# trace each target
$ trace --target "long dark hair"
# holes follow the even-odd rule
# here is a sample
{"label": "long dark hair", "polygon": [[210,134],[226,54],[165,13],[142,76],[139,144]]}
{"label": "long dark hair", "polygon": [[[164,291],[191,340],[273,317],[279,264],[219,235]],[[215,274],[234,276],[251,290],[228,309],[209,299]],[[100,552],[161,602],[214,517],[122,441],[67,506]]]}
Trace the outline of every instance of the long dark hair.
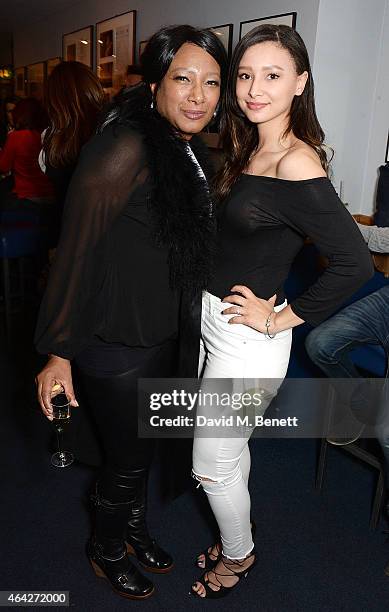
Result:
{"label": "long dark hair", "polygon": [[42,132],[47,125],[47,115],[43,106],[39,100],[32,98],[24,98],[17,103],[13,111],[13,118],[16,131],[17,130],[29,130]]}
{"label": "long dark hair", "polygon": [[15,107],[19,100],[21,99],[20,98],[16,96],[12,95],[7,97],[0,101],[0,125],[4,123],[7,127],[9,124],[7,114],[7,109],[6,111],[7,104],[13,104]]}
{"label": "long dark hair", "polygon": [[109,109],[101,125],[101,129],[111,122],[124,122],[130,120],[139,112],[146,113],[151,112],[151,107],[153,100],[153,95],[150,88],[150,84],[157,83],[154,97],[162,80],[166,74],[175,55],[182,45],[186,43],[193,43],[211,55],[219,65],[221,73],[221,94],[225,86],[227,71],[227,55],[224,47],[220,40],[212,30],[195,28],[189,25],[174,25],[161,28],[149,40],[140,58],[140,67],[143,80],[138,84],[128,88],[123,93],[113,104]]}
{"label": "long dark hair", "polygon": [[238,44],[234,52],[229,72],[226,92],[223,101],[223,112],[221,122],[221,144],[227,159],[215,178],[215,187],[217,198],[222,199],[227,195],[239,176],[247,166],[251,155],[257,148],[259,144],[259,138],[257,125],[249,121],[238,106],[236,94],[236,85],[239,66],[242,58],[247,49],[254,45],[265,42],[274,42],[288,51],[294,62],[297,74],[308,73],[308,78],[303,93],[299,96],[295,96],[292,102],[289,118],[289,123],[283,136],[287,136],[291,131],[299,139],[305,142],[317,152],[322,166],[327,172],[329,163],[326,152],[323,146],[324,134],[316,115],[314,96],[314,84],[307,49],[301,37],[293,28],[283,25],[269,25],[265,24],[257,27],[246,34]]}
{"label": "long dark hair", "polygon": [[43,145],[46,160],[52,167],[62,167],[74,163],[78,157],[81,148],[92,135],[96,128],[98,116],[104,104],[105,98],[104,91],[98,77],[85,65],[76,61],[69,61],[58,64],[53,70],[48,79],[46,95],[46,102],[50,123],[45,135]]}
{"label": "long dark hair", "polygon": [[14,127],[13,110],[11,112],[11,121],[9,121],[7,110],[7,105],[11,104],[15,107],[20,98],[14,96],[8,96],[0,102],[0,149],[4,146],[6,140],[9,132]]}

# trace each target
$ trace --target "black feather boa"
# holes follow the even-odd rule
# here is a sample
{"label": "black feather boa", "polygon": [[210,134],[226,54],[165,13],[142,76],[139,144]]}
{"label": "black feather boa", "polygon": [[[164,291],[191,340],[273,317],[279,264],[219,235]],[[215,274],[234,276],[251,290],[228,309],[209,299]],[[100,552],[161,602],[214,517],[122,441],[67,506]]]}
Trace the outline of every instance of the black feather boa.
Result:
{"label": "black feather boa", "polygon": [[[185,141],[179,137],[171,125],[156,112],[148,112],[131,118],[129,124],[142,133],[146,150],[147,161],[153,186],[149,204],[154,221],[154,237],[157,243],[168,247],[168,258],[170,274],[170,284],[173,289],[189,290],[194,296],[207,287],[212,266],[215,234],[215,227],[210,196],[206,181],[199,175],[198,168],[187,152]],[[189,142],[191,148],[208,180],[212,177],[213,172],[208,159],[207,147],[198,136],[193,136]]]}

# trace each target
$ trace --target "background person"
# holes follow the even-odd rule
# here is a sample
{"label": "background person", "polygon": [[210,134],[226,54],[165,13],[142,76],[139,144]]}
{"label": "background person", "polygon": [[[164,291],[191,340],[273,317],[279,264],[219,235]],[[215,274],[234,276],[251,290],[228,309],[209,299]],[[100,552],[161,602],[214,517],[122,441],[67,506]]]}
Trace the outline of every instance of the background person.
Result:
{"label": "background person", "polygon": [[52,183],[55,190],[55,204],[50,229],[50,246],[55,247],[58,241],[63,207],[69,184],[82,148],[95,132],[99,115],[103,108],[105,96],[100,81],[90,68],[82,63],[75,61],[59,63],[53,70],[48,79],[46,97],[46,104],[49,120],[49,124],[44,133],[42,150],[40,157],[40,166]]}
{"label": "background person", "polygon": [[34,209],[38,210],[40,214],[44,215],[52,204],[54,192],[51,181],[44,175],[39,166],[38,159],[41,146],[41,133],[47,125],[47,114],[39,101],[33,98],[27,98],[18,102],[13,111],[13,117],[15,129],[8,134],[4,147],[0,152],[0,173],[12,172],[14,179],[14,185],[12,193],[7,194],[0,206],[0,210],[21,210],[25,207],[30,210]]}
{"label": "background person", "polygon": [[140,83],[143,79],[141,72],[141,67],[138,65],[128,65],[124,77],[124,83],[120,89],[114,97],[114,100],[119,101],[122,95],[124,95],[127,88],[136,85]]}
{"label": "background person", "polygon": [[[0,107],[0,149],[3,148],[9,133],[14,130],[13,111],[19,99],[17,96],[10,96],[3,100]],[[13,184],[13,178],[10,173],[1,174],[0,171],[0,202],[6,194],[12,190]]]}
{"label": "background person", "polygon": [[18,96],[9,96],[4,99],[1,104],[0,111],[0,149],[4,146],[6,140],[9,132],[13,131],[14,127],[13,111],[14,111],[16,105],[19,100]]}
{"label": "background person", "polygon": [[[348,306],[310,332],[306,339],[306,349],[313,362],[331,379],[354,379],[361,382],[359,386],[341,383],[335,387],[342,401],[352,408],[353,414],[364,422],[364,411],[369,410],[371,416],[375,407],[371,405],[372,393],[363,381],[362,375],[351,359],[351,351],[359,346],[370,345],[381,345],[385,350],[385,354],[389,355],[389,284]],[[370,250],[379,253],[389,253],[389,227],[366,226],[357,224]],[[382,449],[385,463],[386,489],[386,502],[385,506],[387,518],[389,518],[389,431],[385,421],[376,428],[377,437]],[[356,440],[361,432],[360,428],[358,435],[328,440],[338,445],[348,444]],[[389,576],[389,565],[385,570]]]}
{"label": "background person", "polygon": [[128,65],[127,70],[126,68],[125,83],[124,82],[125,87],[127,87],[135,85],[142,81],[142,74],[140,66],[136,65]]}

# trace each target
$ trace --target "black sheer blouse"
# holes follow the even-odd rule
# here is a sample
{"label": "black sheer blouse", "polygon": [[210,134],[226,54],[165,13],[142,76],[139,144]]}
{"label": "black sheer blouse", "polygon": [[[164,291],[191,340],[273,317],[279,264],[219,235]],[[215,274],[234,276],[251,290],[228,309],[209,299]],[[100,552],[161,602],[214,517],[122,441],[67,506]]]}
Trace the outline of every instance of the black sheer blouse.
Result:
{"label": "black sheer blouse", "polygon": [[41,307],[35,337],[38,351],[72,359],[97,336],[106,342],[117,342],[130,346],[155,346],[177,334],[180,294],[169,287],[168,248],[157,246],[151,235],[151,221],[148,200],[152,188],[147,165],[145,148],[142,135],[131,127],[122,126],[114,128],[109,126],[100,134],[95,136],[83,149],[69,188],[64,209],[61,234],[47,289]]}

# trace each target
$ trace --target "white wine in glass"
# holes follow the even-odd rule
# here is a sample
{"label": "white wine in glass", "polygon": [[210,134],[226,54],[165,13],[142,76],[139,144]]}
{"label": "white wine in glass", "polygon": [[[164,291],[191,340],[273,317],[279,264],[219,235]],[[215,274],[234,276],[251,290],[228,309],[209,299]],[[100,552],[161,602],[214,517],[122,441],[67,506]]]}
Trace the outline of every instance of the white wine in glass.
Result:
{"label": "white wine in glass", "polygon": [[74,455],[69,451],[62,450],[63,442],[63,433],[68,426],[70,422],[71,413],[70,408],[70,402],[64,393],[61,393],[52,398],[51,403],[53,411],[53,417],[52,424],[56,432],[57,436],[58,451],[53,454],[51,458],[51,462],[53,466],[62,468],[71,465],[74,460]]}

